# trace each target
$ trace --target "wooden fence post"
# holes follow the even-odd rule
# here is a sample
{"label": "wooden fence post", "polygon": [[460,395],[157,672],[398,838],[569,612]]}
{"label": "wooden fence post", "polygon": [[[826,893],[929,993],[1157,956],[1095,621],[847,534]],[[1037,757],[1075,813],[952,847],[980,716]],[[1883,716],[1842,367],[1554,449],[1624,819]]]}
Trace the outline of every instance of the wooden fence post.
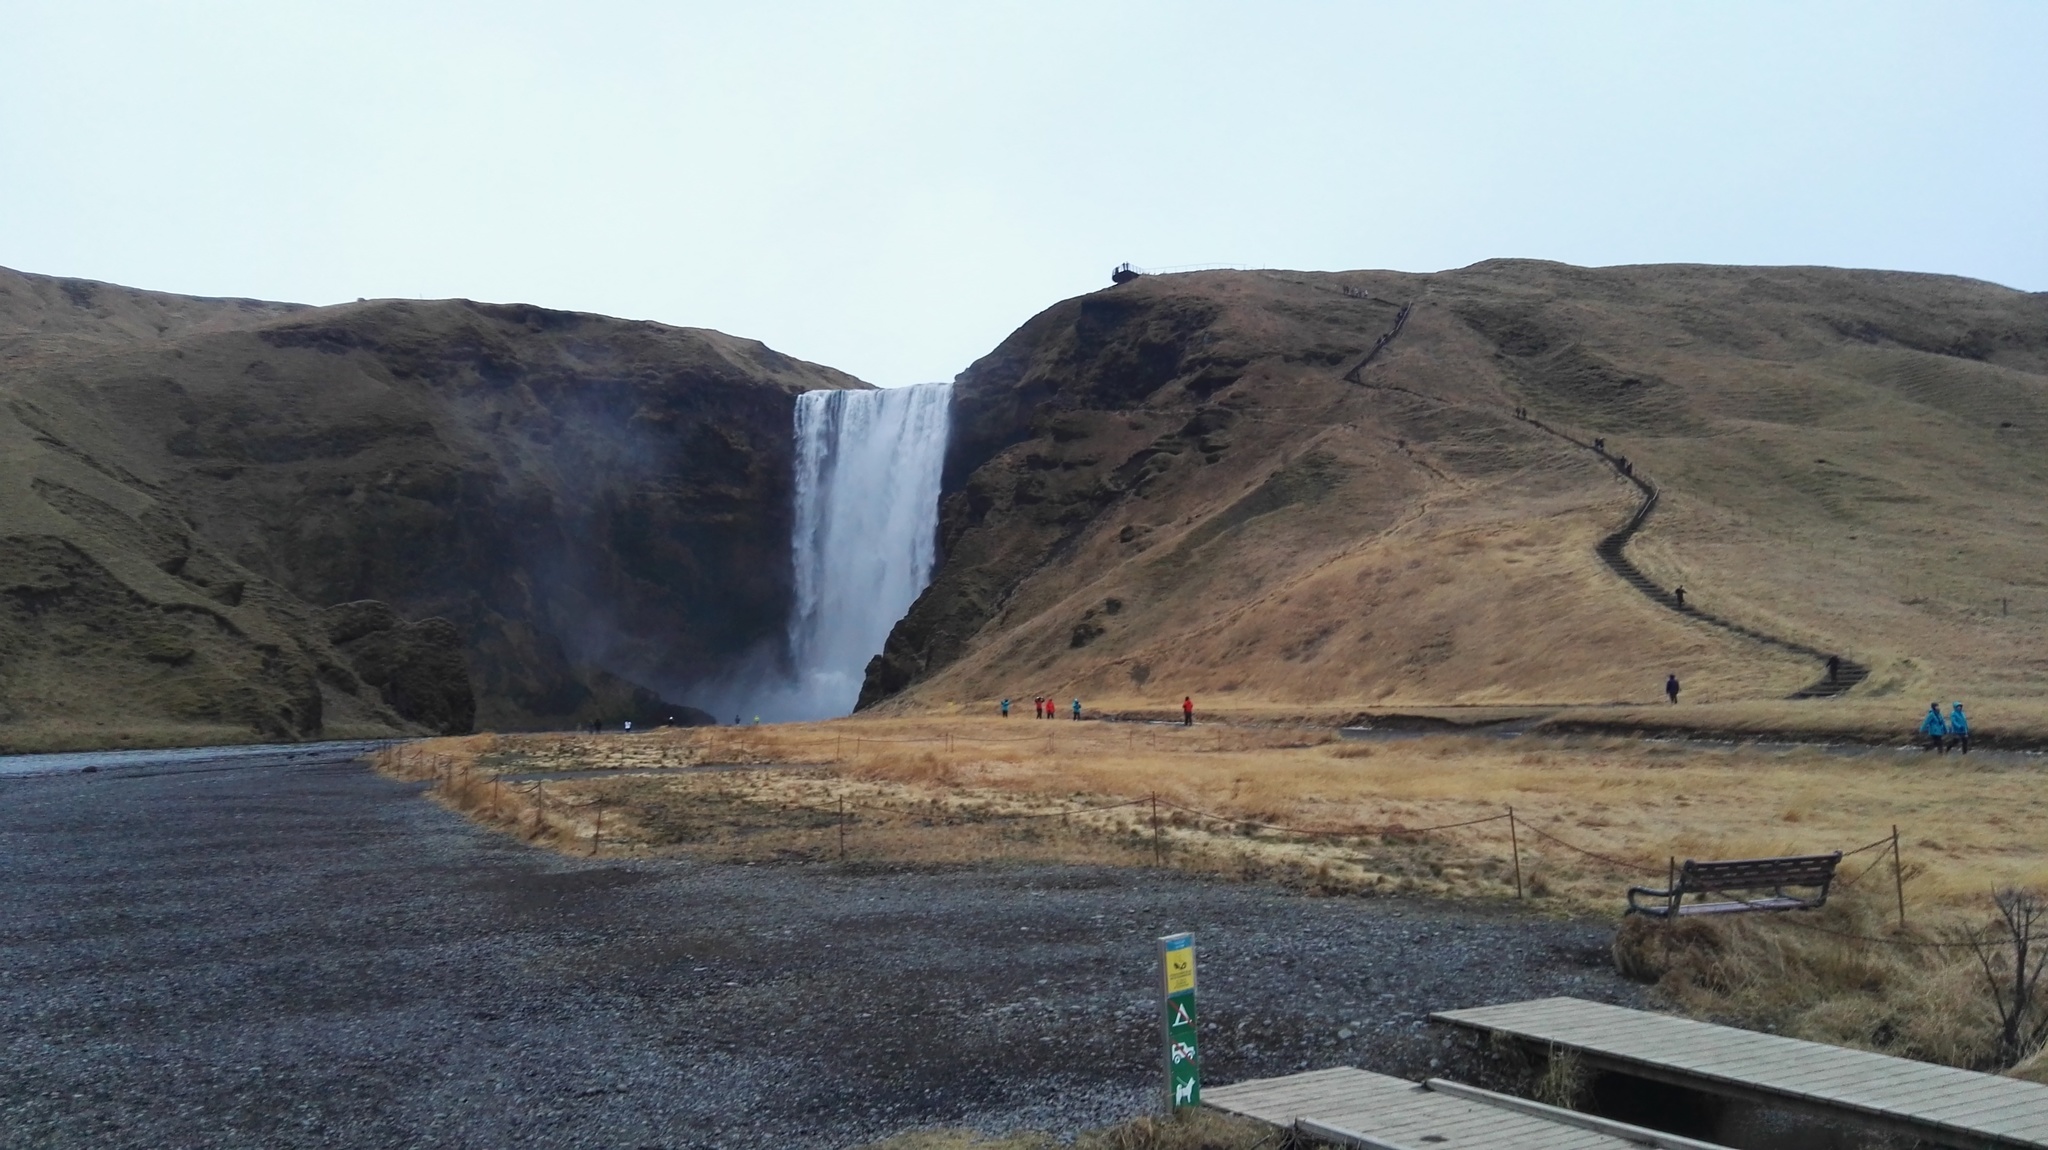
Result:
{"label": "wooden fence post", "polygon": [[1511,805],[1507,809],[1510,827],[1511,849],[1513,860],[1515,886],[1518,900],[1524,898],[1522,875],[1519,857],[1518,837],[1516,827],[1516,819]]}
{"label": "wooden fence post", "polygon": [[1899,929],[1903,932],[1906,928],[1905,909],[1903,899],[1903,884],[1902,863],[1898,828],[1896,824],[1892,827],[1892,843],[1894,859],[1895,890],[1899,923]]}
{"label": "wooden fence post", "polygon": [[1150,797],[1155,865],[1163,865],[1163,845],[1156,791]]}
{"label": "wooden fence post", "polygon": [[843,865],[846,860],[846,815],[844,798],[842,794],[838,799],[838,836],[839,860]]}
{"label": "wooden fence post", "polygon": [[598,854],[601,838],[602,818],[604,807],[603,801],[599,800],[596,805],[591,854],[594,858]]}

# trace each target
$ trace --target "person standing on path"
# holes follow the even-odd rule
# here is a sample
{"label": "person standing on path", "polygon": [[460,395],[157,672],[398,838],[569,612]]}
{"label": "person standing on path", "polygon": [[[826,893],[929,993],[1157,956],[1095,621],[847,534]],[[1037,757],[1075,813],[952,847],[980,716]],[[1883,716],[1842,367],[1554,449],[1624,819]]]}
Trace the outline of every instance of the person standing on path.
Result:
{"label": "person standing on path", "polygon": [[1664,689],[1672,706],[1677,703],[1681,688],[1680,682],[1674,672],[1668,676]]}
{"label": "person standing on path", "polygon": [[1071,706],[1072,714],[1072,718],[1077,721],[1081,718],[1081,701],[1077,698],[1073,698]]}
{"label": "person standing on path", "polygon": [[1969,749],[1970,731],[1967,717],[1960,701],[1952,703],[1952,708],[1947,720],[1948,733],[1955,738],[1960,753],[1967,754]]}
{"label": "person standing on path", "polygon": [[1010,700],[1006,697],[1000,701],[1000,709],[1001,717],[1007,719],[1010,709]]}
{"label": "person standing on path", "polygon": [[1928,749],[1945,754],[1948,729],[1940,710],[1938,703],[1932,703],[1919,728],[1919,732],[1928,740]]}
{"label": "person standing on path", "polygon": [[1194,707],[1190,696],[1184,698],[1183,702],[1181,706],[1183,711],[1183,726],[1192,726],[1192,716]]}
{"label": "person standing on path", "polygon": [[1683,586],[1680,585],[1675,588],[1673,595],[1677,606],[1682,608],[1685,603],[1685,597],[1686,593]]}
{"label": "person standing on path", "polygon": [[1034,719],[1043,719],[1044,702],[1043,697],[1034,697]]}
{"label": "person standing on path", "polygon": [[1827,661],[1828,679],[1830,683],[1838,681],[1840,672],[1841,660],[1839,655],[1831,655]]}

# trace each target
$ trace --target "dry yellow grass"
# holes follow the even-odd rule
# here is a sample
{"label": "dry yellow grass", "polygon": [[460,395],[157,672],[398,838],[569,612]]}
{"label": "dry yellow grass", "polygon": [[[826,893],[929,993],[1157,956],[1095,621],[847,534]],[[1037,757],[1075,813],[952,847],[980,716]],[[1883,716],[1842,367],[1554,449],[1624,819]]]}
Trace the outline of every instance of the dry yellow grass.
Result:
{"label": "dry yellow grass", "polygon": [[[565,851],[909,865],[964,865],[1011,859],[1170,866],[1201,874],[1277,880],[1323,894],[1384,893],[1511,901],[1520,887],[1530,906],[1552,913],[1617,915],[1628,884],[1661,882],[1669,860],[1852,851],[1824,913],[1670,928],[1638,921],[1620,939],[1622,959],[1686,1009],[1814,1038],[1967,1065],[1986,1064],[1992,1024],[1967,952],[1934,944],[1982,923],[1993,886],[2048,886],[2048,838],[2038,833],[2048,806],[2038,767],[2009,759],[1872,752],[1848,757],[1805,746],[1705,748],[1604,737],[1498,739],[1455,735],[1400,741],[1346,741],[1309,725],[1207,726],[938,719],[925,717],[594,736],[480,736],[388,750],[380,765],[393,774],[438,778],[437,796],[483,822]],[[502,777],[597,769],[622,773],[566,775],[537,784]],[[1893,872],[1888,847],[1898,825],[1903,869]],[[1901,891],[1908,928],[1897,927]]]}
{"label": "dry yellow grass", "polygon": [[[1902,828],[1909,914],[1974,903],[1994,885],[2048,885],[2048,838],[2037,833],[2048,804],[2037,767],[1991,757],[1884,752],[1844,756],[1809,747],[1711,749],[1610,738],[1499,740],[1469,735],[1398,741],[1343,741],[1310,727],[1166,726],[1068,722],[853,719],[748,729],[718,728],[607,736],[481,736],[431,741],[386,753],[387,769],[406,772],[398,758],[463,766],[451,788],[481,788],[494,774],[611,769],[661,772],[707,764],[806,765],[806,770],[677,773],[654,780],[659,786],[753,797],[766,807],[832,809],[845,799],[857,826],[896,809],[941,808],[991,815],[1051,814],[1158,795],[1169,845],[1187,850],[1246,821],[1363,837],[1517,813],[1524,878],[1561,906],[1590,909],[1614,906],[1626,871],[1572,848],[1615,860],[1645,877],[1660,877],[1669,858],[1737,857],[1861,848]],[[568,827],[596,790],[634,781],[629,775],[547,782],[543,825]],[[1438,848],[1512,864],[1505,820],[1434,835]],[[1435,893],[1512,896],[1512,875],[1501,871],[1409,886]],[[1276,834],[1258,837],[1320,862],[1358,853],[1358,845]],[[532,815],[531,785],[500,784],[489,810]],[[636,841],[622,811],[614,814],[617,843]],[[1120,827],[1134,818],[1127,809],[1096,821]],[[1875,850],[1844,864],[1845,878],[1876,856]]]}

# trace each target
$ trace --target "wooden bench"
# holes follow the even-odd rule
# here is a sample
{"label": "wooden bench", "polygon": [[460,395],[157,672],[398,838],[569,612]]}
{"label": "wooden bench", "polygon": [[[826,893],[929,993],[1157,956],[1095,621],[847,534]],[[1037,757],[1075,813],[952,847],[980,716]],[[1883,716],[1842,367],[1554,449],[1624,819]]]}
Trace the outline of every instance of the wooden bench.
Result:
{"label": "wooden bench", "polygon": [[[1628,913],[1665,917],[1755,911],[1809,910],[1823,906],[1842,852],[1822,855],[1702,862],[1687,859],[1667,889],[1632,887],[1627,891]],[[1686,895],[1734,895],[1725,901],[1686,903]],[[1812,890],[1809,897],[1786,894],[1787,887]],[[1638,904],[1638,894],[1658,901]],[[1749,892],[1767,892],[1756,898],[1741,897]]]}

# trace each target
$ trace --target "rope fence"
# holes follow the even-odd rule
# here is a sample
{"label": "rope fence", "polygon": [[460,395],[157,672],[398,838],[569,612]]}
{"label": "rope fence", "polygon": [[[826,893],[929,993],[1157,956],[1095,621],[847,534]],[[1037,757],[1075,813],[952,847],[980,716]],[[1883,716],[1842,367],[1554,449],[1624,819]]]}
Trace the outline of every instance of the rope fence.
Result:
{"label": "rope fence", "polygon": [[[1500,813],[1416,827],[1397,822],[1340,826],[1297,826],[1186,805],[1153,792],[1141,797],[1088,805],[1064,805],[1052,810],[1001,810],[952,808],[961,826],[1034,822],[1058,818],[1063,824],[1114,811],[1148,807],[1150,838],[1155,862],[1163,866],[1172,848],[1168,815],[1186,815],[1200,822],[1216,823],[1245,834],[1261,832],[1318,840],[1410,838],[1506,823],[1516,898],[1526,900],[1522,838],[1525,834],[1628,875],[1671,876],[1676,860],[1661,868],[1578,845],[1506,806]],[[1798,929],[1864,943],[1924,949],[1964,949],[1972,943],[1903,937],[1907,926],[1903,889],[1904,872],[1897,826],[1889,834],[1841,854],[1844,860],[1872,852],[1880,852],[1853,875],[1837,881],[1839,887],[1850,889],[1888,861],[1893,869],[1899,936],[1882,936],[1842,930],[1781,913],[1772,918]],[[540,836],[551,801],[544,781],[510,782],[449,758],[401,746],[393,750],[401,764],[428,768],[431,777],[444,784],[488,778],[494,804],[504,788],[526,797],[532,808],[529,835]],[[779,810],[806,812],[833,820],[840,862],[848,860],[848,831],[863,823],[875,824],[910,813],[899,807],[851,804],[842,795],[831,808],[791,802],[778,803]],[[601,852],[605,799],[571,804],[556,797],[552,805],[559,811],[592,811],[590,855]],[[1762,907],[1762,903],[1730,894],[1730,900]]]}

